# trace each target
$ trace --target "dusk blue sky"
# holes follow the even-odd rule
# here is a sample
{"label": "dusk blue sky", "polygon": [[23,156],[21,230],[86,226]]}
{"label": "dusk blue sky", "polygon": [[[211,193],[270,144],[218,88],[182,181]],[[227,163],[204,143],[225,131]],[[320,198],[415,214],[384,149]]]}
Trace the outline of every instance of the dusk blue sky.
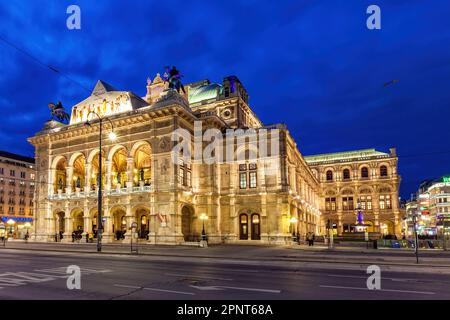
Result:
{"label": "dusk blue sky", "polygon": [[[220,83],[225,75],[237,75],[249,92],[251,107],[265,124],[286,123],[303,155],[371,148],[386,151],[396,146],[399,157],[399,170],[402,177],[401,193],[404,198],[416,190],[421,180],[450,173],[450,26],[449,18],[450,4],[448,0],[417,0],[361,1],[357,0],[233,1],[75,1],[2,1],[0,5],[0,35],[48,65],[52,65],[91,90],[97,79],[102,79],[119,89],[132,91],[145,96],[147,76],[153,77],[167,65],[176,65],[185,76],[185,83],[206,79]],[[33,147],[25,140],[36,133],[49,118],[47,102],[61,100],[67,108],[89,96],[87,90],[49,70],[27,56],[0,42],[0,108],[2,116],[0,134],[0,149],[29,156],[34,156]],[[382,30],[366,29],[366,9],[371,4],[380,5],[382,12]],[[66,25],[66,7],[74,3],[81,7],[81,30],[67,30]],[[383,83],[398,78],[400,83],[384,88]]]}

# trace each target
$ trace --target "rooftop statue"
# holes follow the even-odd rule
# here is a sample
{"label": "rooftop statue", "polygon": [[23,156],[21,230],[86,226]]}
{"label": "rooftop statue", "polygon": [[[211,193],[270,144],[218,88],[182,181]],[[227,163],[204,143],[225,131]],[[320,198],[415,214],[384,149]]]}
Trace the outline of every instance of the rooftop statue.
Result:
{"label": "rooftop statue", "polygon": [[55,118],[61,122],[65,122],[70,120],[70,119],[69,115],[65,112],[64,108],[61,102],[58,102],[58,104],[50,103],[48,105],[51,110],[52,120],[55,120]]}
{"label": "rooftop statue", "polygon": [[166,66],[166,71],[164,74],[164,81],[169,83],[169,88],[175,90],[179,93],[180,93],[180,89],[185,93],[186,93],[185,89],[182,83],[181,84],[181,79],[183,76],[176,68],[174,65],[171,69],[169,66]]}

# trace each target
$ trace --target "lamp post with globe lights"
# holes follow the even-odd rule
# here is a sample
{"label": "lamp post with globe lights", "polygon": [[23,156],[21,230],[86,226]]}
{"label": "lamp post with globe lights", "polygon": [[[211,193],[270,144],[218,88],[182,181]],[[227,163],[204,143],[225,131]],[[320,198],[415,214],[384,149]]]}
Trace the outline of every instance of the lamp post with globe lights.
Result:
{"label": "lamp post with globe lights", "polygon": [[[111,126],[111,131],[109,134],[109,140],[114,141],[118,138],[114,132],[114,126],[112,122],[109,118],[102,118],[100,115],[93,111],[88,114],[87,119],[92,113],[98,118],[99,122],[99,140],[98,171],[98,179],[97,183],[98,187],[98,204],[97,225],[98,223],[97,232],[97,251],[101,253],[102,247],[102,236],[103,230],[102,209],[102,149],[102,128],[104,119],[108,120]],[[84,125],[91,127],[92,125],[88,119]]]}

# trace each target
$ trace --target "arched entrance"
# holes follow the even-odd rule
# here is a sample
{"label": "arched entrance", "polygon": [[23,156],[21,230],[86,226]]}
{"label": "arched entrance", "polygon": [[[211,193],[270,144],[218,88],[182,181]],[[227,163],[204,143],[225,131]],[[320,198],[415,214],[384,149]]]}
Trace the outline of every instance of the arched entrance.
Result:
{"label": "arched entrance", "polygon": [[380,223],[380,232],[382,236],[394,235],[395,234],[394,229],[394,225],[392,221],[387,220]]}
{"label": "arched entrance", "polygon": [[63,237],[63,235],[65,231],[65,213],[61,211],[62,212],[57,212],[55,215],[55,230],[56,236],[55,241],[61,241]]}
{"label": "arched entrance", "polygon": [[73,164],[72,186],[72,191],[74,192],[79,191],[84,191],[86,172],[86,161],[84,155],[80,154],[76,159]]}
{"label": "arched entrance", "polygon": [[248,215],[246,214],[241,214],[239,218],[239,223],[240,227],[239,228],[239,239],[242,240],[248,240]]}
{"label": "arched entrance", "polygon": [[246,214],[248,213],[243,213],[239,215],[239,240],[248,240],[249,238],[252,240],[261,240],[260,215],[256,213]]}
{"label": "arched entrance", "polygon": [[114,211],[112,218],[113,225],[112,226],[115,241],[116,240],[122,240],[125,238],[125,234],[127,230],[126,216],[126,212],[121,209],[117,209],[119,210]]}
{"label": "arched entrance", "polygon": [[77,232],[82,233],[84,229],[83,212],[84,211],[76,211],[72,214],[73,230],[75,232]]}
{"label": "arched entrance", "polygon": [[112,187],[115,188],[119,185],[121,189],[126,186],[127,176],[127,153],[126,148],[122,147],[113,154],[111,162],[112,167],[111,168],[111,177]]}
{"label": "arched entrance", "polygon": [[252,214],[251,217],[251,239],[254,240],[259,240],[261,239],[260,222],[260,215],[258,214]]}
{"label": "arched entrance", "polygon": [[138,225],[138,235],[140,239],[148,239],[149,229],[149,211],[143,208],[136,210],[136,221]]}
{"label": "arched entrance", "polygon": [[194,222],[194,210],[190,207],[185,205],[182,209],[181,226],[181,230],[185,241],[194,241],[195,236],[194,233],[193,220]]}
{"label": "arched entrance", "polygon": [[140,144],[140,145],[135,152],[133,157],[134,161],[134,165],[133,180],[135,186],[144,185],[151,185],[151,154],[152,154],[150,145],[146,142],[145,142]]}
{"label": "arched entrance", "polygon": [[66,173],[67,163],[65,158],[61,158],[56,164],[54,180],[54,193],[62,192],[63,193],[65,192],[66,182]]}

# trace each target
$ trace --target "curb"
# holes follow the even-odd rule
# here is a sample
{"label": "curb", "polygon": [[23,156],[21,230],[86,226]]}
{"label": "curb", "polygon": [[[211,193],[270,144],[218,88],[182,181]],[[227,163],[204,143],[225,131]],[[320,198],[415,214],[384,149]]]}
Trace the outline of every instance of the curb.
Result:
{"label": "curb", "polygon": [[[397,263],[377,261],[368,261],[354,262],[334,260],[303,259],[289,258],[265,259],[267,258],[251,258],[233,257],[207,256],[199,255],[194,258],[215,259],[244,260],[251,261],[259,261],[278,262],[282,261],[287,262],[295,262],[318,263],[330,264],[334,263],[338,264],[357,265],[370,265],[374,264],[382,266],[388,266],[399,267],[403,266],[410,267],[419,267],[442,268],[450,268],[450,265],[414,264],[416,263]],[[185,258],[190,256],[185,255],[175,254],[140,253],[136,254],[129,252],[105,252],[99,253],[95,251],[66,250],[58,249],[43,249],[21,248],[10,248],[6,247],[4,249],[29,251],[48,252],[77,253],[99,255],[112,255],[141,256],[166,257]]]}

